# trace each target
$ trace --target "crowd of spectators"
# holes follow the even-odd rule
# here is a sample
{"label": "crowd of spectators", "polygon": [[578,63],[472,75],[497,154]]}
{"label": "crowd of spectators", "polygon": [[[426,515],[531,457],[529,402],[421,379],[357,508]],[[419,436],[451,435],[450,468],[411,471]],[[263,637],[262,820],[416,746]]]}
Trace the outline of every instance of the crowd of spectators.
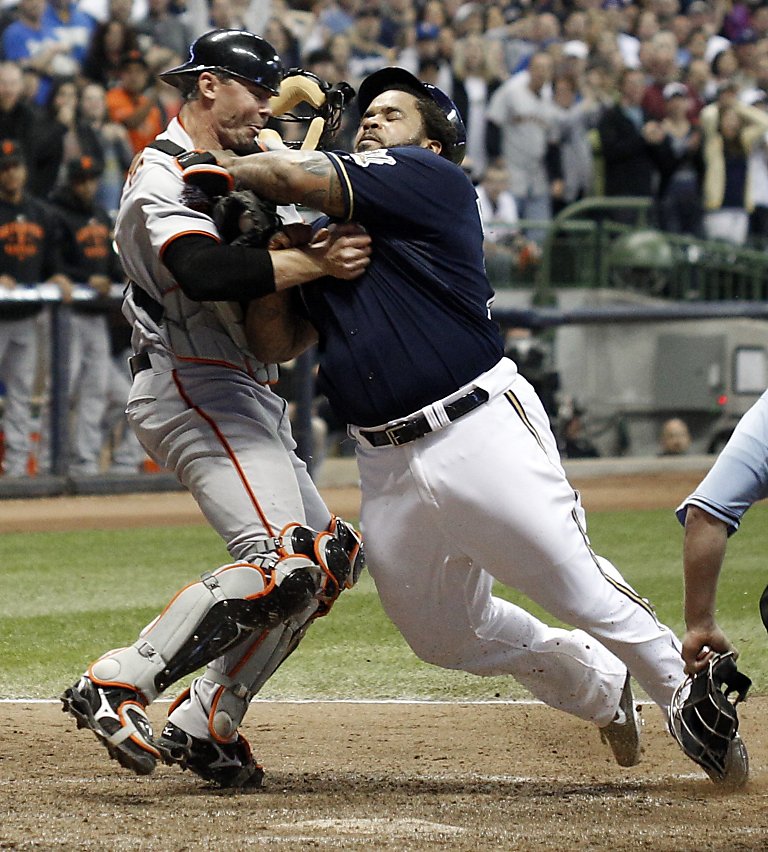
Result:
{"label": "crowd of spectators", "polygon": [[[630,195],[651,198],[656,225],[672,232],[759,246],[768,242],[768,5],[758,0],[479,0],[34,0],[0,1],[0,138],[18,146],[25,168],[25,195],[46,205],[66,187],[72,163],[88,157],[99,171],[94,202],[113,219],[129,161],[180,109],[179,91],[158,81],[157,72],[186,60],[188,45],[203,32],[216,27],[244,28],[266,36],[289,67],[301,66],[334,83],[344,79],[356,88],[364,76],[386,65],[400,65],[451,94],[463,114],[468,131],[465,170],[479,188],[485,220],[505,225],[489,231],[489,256],[499,268],[534,262],[548,220],[569,203],[594,195]],[[8,287],[8,244],[0,239],[0,286]],[[348,145],[358,116],[351,114],[343,123],[338,145]],[[516,223],[531,222],[523,235]]]}
{"label": "crowd of spectators", "polygon": [[[723,211],[746,213],[748,233],[763,237],[765,214],[749,215],[766,205],[768,169],[764,166],[768,75],[768,7],[755,0],[536,0],[461,2],[457,0],[73,0],[20,0],[4,4],[0,24],[0,59],[6,60],[0,82],[0,134],[23,144],[30,168],[30,191],[45,198],[61,175],[64,160],[82,154],[100,156],[123,170],[127,152],[139,150],[179,108],[177,91],[157,81],[156,73],[185,59],[190,41],[212,27],[243,27],[266,36],[289,66],[311,68],[332,82],[343,79],[356,86],[364,76],[387,64],[399,64],[450,93],[463,113],[468,130],[467,169],[477,183],[490,165],[503,165],[521,219],[544,222],[565,205],[590,194],[648,195],[658,202],[659,224],[671,230],[740,240],[742,228],[723,227]],[[97,103],[103,90],[105,108]]]}

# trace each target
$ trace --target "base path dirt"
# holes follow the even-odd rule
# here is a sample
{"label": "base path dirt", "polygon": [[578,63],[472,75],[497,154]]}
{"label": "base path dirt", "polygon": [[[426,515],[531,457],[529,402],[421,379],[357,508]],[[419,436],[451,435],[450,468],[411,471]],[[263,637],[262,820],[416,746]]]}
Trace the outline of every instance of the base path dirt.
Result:
{"label": "base path dirt", "polygon": [[[176,767],[160,766],[151,777],[135,777],[115,764],[90,732],[76,730],[74,721],[53,705],[4,705],[0,741],[0,849],[91,850],[281,850],[336,849],[396,852],[403,850],[453,850],[463,852],[520,850],[634,852],[726,852],[768,849],[768,774],[765,769],[768,752],[763,723],[768,701],[749,699],[742,711],[742,726],[755,769],[747,788],[732,793],[714,786],[665,733],[659,711],[644,705],[644,753],[641,765],[626,770],[616,766],[593,726],[539,705],[254,703],[243,726],[267,772],[263,789],[250,792],[217,790]],[[160,723],[168,705],[150,707],[153,723]]]}
{"label": "base path dirt", "polygon": [[[254,703],[242,727],[267,771],[264,788],[251,792],[214,790],[189,773],[161,765],[151,777],[136,778],[109,760],[105,749],[53,703],[3,704],[0,731],[0,849],[87,850],[275,850],[340,849],[391,852],[431,850],[518,850],[634,852],[726,852],[768,849],[768,743],[763,729],[768,699],[753,696],[741,707],[741,728],[751,754],[752,775],[747,787],[734,793],[716,786],[676,747],[655,707],[644,706],[643,761],[629,770],[616,766],[593,726],[538,704]],[[0,530],[7,532],[203,523],[198,509],[186,494],[170,494],[0,502]],[[702,473],[658,473],[572,480],[588,511],[629,508],[673,508],[698,482]],[[356,488],[333,488],[323,491],[330,508],[342,515],[356,518],[360,505]],[[160,726],[168,705],[158,703],[149,709],[154,725]]]}
{"label": "base path dirt", "polygon": [[[0,533],[62,531],[77,529],[114,529],[147,526],[175,526],[205,522],[200,510],[187,492],[175,492],[44,498],[30,500],[8,499],[0,501]],[[580,491],[583,504],[587,510],[674,508],[700,481],[703,472],[697,470],[608,476],[570,477],[571,484]],[[355,487],[342,486],[321,489],[329,508],[340,516],[358,518],[360,507],[360,491]]]}

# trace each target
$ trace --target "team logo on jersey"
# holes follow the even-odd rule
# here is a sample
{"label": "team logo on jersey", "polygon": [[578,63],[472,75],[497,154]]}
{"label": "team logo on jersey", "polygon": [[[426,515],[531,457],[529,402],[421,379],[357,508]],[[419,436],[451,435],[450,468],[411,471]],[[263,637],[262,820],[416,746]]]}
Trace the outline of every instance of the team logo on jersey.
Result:
{"label": "team logo on jersey", "polygon": [[371,165],[395,165],[396,161],[389,153],[387,149],[376,149],[371,151],[354,153],[350,154],[349,158],[362,167],[367,167]]}
{"label": "team logo on jersey", "polygon": [[19,261],[25,261],[37,255],[40,251],[46,235],[44,228],[37,223],[26,220],[26,216],[20,215],[13,221],[0,225],[0,246],[4,254]]}
{"label": "team logo on jersey", "polygon": [[86,225],[76,231],[75,238],[84,256],[90,259],[102,259],[108,257],[110,235],[109,230],[106,225],[92,218]]}

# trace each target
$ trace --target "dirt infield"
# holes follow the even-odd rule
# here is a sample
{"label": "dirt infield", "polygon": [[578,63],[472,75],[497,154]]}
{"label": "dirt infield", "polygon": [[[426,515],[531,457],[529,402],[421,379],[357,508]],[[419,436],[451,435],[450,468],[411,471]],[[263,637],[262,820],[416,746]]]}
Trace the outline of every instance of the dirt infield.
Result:
{"label": "dirt infield", "polygon": [[[742,726],[756,768],[747,789],[729,795],[709,782],[663,732],[661,716],[653,707],[645,707],[644,760],[637,768],[619,769],[593,727],[539,705],[255,704],[243,726],[267,770],[264,789],[250,793],[213,790],[178,768],[161,766],[151,777],[135,778],[113,762],[89,732],[75,730],[74,721],[52,705],[2,706],[5,723],[0,730],[0,849],[91,850],[297,850],[314,849],[379,850],[501,850],[590,850],[680,852],[768,849],[766,746],[761,720],[768,708],[765,700],[749,700],[742,711]],[[152,705],[152,721],[159,722],[166,706]]]}
{"label": "dirt infield", "polygon": [[[659,712],[645,705],[644,754],[640,767],[619,769],[592,726],[539,705],[468,704],[254,703],[243,728],[267,770],[264,789],[248,793],[215,790],[176,768],[160,766],[152,777],[138,779],[120,768],[88,732],[75,730],[74,721],[53,704],[3,704],[0,731],[0,849],[91,850],[288,850],[323,849],[373,850],[500,850],[727,851],[768,849],[768,748],[763,725],[768,699],[752,697],[741,710],[742,729],[752,757],[752,780],[736,794],[719,789],[685,758],[665,732]],[[0,529],[5,532],[200,522],[199,512],[186,494],[154,495],[0,502]],[[588,509],[672,507],[699,481],[701,475],[673,473],[605,480],[572,478]],[[356,488],[327,489],[327,503],[338,513],[355,517],[360,504]],[[153,722],[160,723],[168,705],[151,707]]]}

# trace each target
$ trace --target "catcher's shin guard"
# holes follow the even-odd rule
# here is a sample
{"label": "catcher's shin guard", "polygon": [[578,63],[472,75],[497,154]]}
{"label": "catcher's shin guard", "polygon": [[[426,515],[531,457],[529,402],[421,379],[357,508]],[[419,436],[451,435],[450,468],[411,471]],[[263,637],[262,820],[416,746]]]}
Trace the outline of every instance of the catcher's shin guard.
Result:
{"label": "catcher's shin guard", "polygon": [[263,557],[262,564],[238,563],[224,566],[181,590],[160,616],[147,627],[132,646],[109,653],[94,663],[87,673],[96,683],[123,684],[138,690],[148,703],[175,681],[215,659],[253,633],[281,623],[293,614],[302,611],[312,599],[318,584],[318,569],[311,560],[302,556],[279,557],[274,552]]}
{"label": "catcher's shin guard", "polygon": [[[253,637],[252,642],[246,643],[239,661],[227,674],[214,665],[207,668],[203,677],[193,681],[189,691],[184,692],[171,707],[168,720],[186,731],[198,730],[199,708],[211,705],[207,715],[207,730],[211,738],[221,743],[229,742],[236,734],[251,701],[298,644],[314,618],[320,605],[315,599],[303,612],[287,619],[282,623]],[[211,685],[217,685],[211,700]]]}
{"label": "catcher's shin guard", "polygon": [[[365,565],[360,535],[345,521],[334,517],[328,531],[319,533],[298,524],[288,525],[281,533],[281,551],[286,559],[304,556],[311,559],[318,568],[316,593],[303,609],[288,616],[280,623],[266,629],[244,648],[236,664],[226,672],[221,670],[219,662],[207,668],[204,679],[220,686],[214,695],[208,715],[208,730],[214,739],[225,742],[234,736],[252,699],[299,644],[314,619],[327,613],[342,590],[354,585]],[[195,694],[181,696],[172,709],[168,718],[183,729],[188,730],[193,726],[184,720],[187,713],[195,713],[195,705],[206,706],[208,702]],[[196,681],[191,688],[193,694],[198,688]]]}

